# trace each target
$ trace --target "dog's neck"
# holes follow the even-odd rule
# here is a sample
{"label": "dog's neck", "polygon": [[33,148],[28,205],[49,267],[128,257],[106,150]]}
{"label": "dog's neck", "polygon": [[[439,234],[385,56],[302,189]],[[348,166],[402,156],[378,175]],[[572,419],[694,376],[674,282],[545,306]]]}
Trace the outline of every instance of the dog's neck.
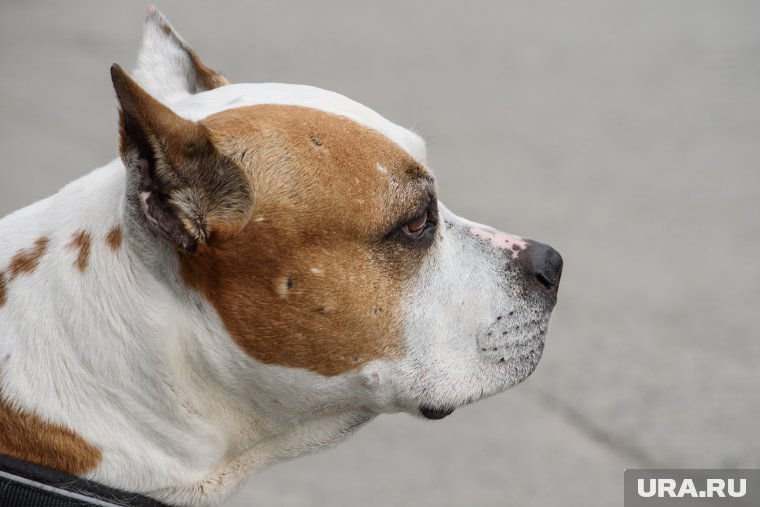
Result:
{"label": "dog's neck", "polygon": [[[187,312],[166,283],[157,278],[145,259],[159,263],[153,252],[137,252],[136,236],[126,217],[125,170],[118,160],[67,186],[59,193],[5,218],[0,224],[3,251],[0,266],[6,270],[6,303],[0,333],[3,345],[16,342],[17,346],[4,369],[16,366],[13,375],[5,375],[3,393],[6,398],[14,398],[12,384],[33,386],[11,401],[85,433],[86,419],[102,426],[103,416],[118,420],[118,432],[127,435],[133,432],[149,450],[153,438],[158,449],[146,451],[147,457],[154,452],[164,454],[166,442],[188,443],[197,432],[198,442],[196,462],[203,463],[216,458],[218,445],[213,445],[214,431],[203,424],[208,417],[193,402],[200,394],[183,392],[201,374],[207,387],[215,374],[195,348],[191,312]],[[13,261],[31,253],[43,242],[44,246],[28,269],[12,271]],[[105,444],[92,435],[89,439],[98,448]],[[164,433],[182,431],[172,439]],[[120,411],[120,417],[105,416]]]}
{"label": "dog's neck", "polygon": [[[0,271],[4,272],[4,300],[0,327],[1,391],[5,402],[75,430],[89,443],[104,451],[102,461],[87,477],[131,491],[150,494],[169,501],[222,496],[245,480],[254,469],[337,442],[369,417],[365,414],[347,413],[335,407],[321,411],[292,395],[285,401],[277,398],[278,367],[255,364],[228,338],[213,313],[175,278],[177,255],[150,232],[131,207],[126,188],[126,170],[117,160],[74,182],[55,195],[0,219]],[[342,383],[325,385],[325,389],[357,390]],[[315,382],[308,372],[303,372],[305,382]],[[188,486],[191,476],[199,482]]]}

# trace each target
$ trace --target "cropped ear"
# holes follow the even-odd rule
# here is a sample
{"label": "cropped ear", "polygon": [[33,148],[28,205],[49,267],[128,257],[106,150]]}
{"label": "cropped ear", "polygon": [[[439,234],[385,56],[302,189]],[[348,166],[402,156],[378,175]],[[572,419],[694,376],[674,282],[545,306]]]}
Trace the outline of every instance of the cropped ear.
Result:
{"label": "cropped ear", "polygon": [[128,172],[130,199],[138,201],[150,225],[182,250],[193,251],[201,244],[207,244],[214,239],[222,240],[234,234],[246,223],[251,211],[251,199],[248,181],[240,167],[232,161],[218,153],[201,124],[182,118],[147,93],[117,65],[111,67],[112,80],[120,105],[120,154]]}
{"label": "cropped ear", "polygon": [[152,4],[148,8],[144,25],[142,42],[134,75],[136,81],[155,97],[166,103],[171,103],[186,96],[230,84],[223,75],[205,66],[197,54],[174,30],[166,19]]}

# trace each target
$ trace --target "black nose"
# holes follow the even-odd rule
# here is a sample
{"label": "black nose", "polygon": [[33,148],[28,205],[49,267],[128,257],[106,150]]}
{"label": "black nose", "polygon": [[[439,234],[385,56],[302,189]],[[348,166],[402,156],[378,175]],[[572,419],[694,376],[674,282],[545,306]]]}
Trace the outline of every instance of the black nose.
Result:
{"label": "black nose", "polygon": [[530,240],[528,240],[528,247],[524,250],[519,252],[517,260],[525,271],[526,275],[530,277],[536,281],[549,292],[556,295],[558,289],[563,267],[563,261],[561,255],[554,249],[547,245]]}

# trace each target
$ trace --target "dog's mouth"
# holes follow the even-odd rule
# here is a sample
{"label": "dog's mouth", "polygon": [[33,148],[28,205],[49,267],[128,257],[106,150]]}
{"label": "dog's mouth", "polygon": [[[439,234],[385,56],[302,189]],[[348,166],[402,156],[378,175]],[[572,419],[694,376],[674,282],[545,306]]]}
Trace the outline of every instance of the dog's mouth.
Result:
{"label": "dog's mouth", "polygon": [[455,408],[451,407],[441,408],[436,408],[430,407],[422,406],[418,409],[423,417],[430,420],[437,420],[442,419],[454,412]]}

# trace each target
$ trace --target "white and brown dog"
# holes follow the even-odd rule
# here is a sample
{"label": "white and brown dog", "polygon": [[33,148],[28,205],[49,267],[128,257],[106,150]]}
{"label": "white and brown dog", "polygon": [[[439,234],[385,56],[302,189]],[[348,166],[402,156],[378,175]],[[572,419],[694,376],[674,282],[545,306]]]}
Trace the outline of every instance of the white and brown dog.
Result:
{"label": "white and brown dog", "polygon": [[130,76],[116,65],[110,70],[120,107],[121,158],[64,187],[60,192],[0,220],[0,452],[172,504],[215,506],[263,466],[335,445],[379,413],[404,412],[430,419],[445,417],[456,408],[508,389],[528,377],[539,362],[563,264],[555,250],[457,217],[438,201],[433,177],[425,165],[425,145],[421,138],[342,95],[312,87],[280,84],[233,84],[205,66],[155,9],[149,9],[136,71]]}

